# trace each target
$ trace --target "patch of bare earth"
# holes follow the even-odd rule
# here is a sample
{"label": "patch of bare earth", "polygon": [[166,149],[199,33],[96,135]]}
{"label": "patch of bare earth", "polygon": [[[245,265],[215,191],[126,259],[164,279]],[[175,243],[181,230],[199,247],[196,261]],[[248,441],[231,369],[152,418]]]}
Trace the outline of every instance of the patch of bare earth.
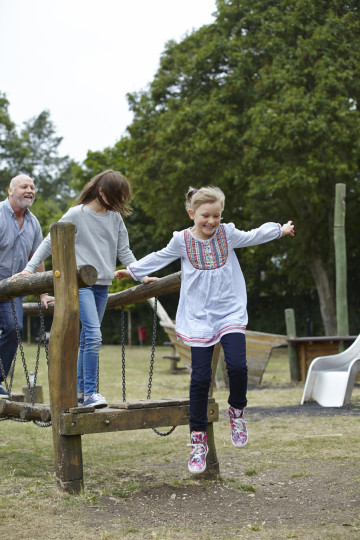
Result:
{"label": "patch of bare earth", "polygon": [[[186,538],[191,530],[198,531],[197,538],[282,538],[295,537],[304,539],[331,538],[360,538],[360,512],[359,461],[345,458],[338,462],[332,460],[327,463],[320,459],[306,459],[299,455],[297,463],[299,470],[306,470],[306,474],[297,476],[288,474],[294,465],[293,457],[283,460],[281,465],[265,473],[259,473],[246,480],[252,489],[248,490],[244,482],[244,469],[242,461],[234,461],[228,469],[224,463],[221,468],[221,481],[207,482],[193,477],[177,486],[165,484],[155,486],[156,478],[132,475],[132,480],[143,486],[127,498],[102,496],[97,506],[84,509],[84,517],[89,527],[99,527],[103,522],[125,523],[136,538],[150,538],[152,528],[157,531],[162,527],[168,532],[163,537],[153,533],[153,538]],[[281,407],[276,409],[248,408],[247,418],[255,422],[266,416],[279,415],[332,415],[335,411],[314,406],[306,407]],[[170,473],[183,470],[184,462],[164,463],[164,470]],[[336,410],[336,414],[360,416],[360,408],[345,407]],[[271,460],[271,448],[268,456]]]}

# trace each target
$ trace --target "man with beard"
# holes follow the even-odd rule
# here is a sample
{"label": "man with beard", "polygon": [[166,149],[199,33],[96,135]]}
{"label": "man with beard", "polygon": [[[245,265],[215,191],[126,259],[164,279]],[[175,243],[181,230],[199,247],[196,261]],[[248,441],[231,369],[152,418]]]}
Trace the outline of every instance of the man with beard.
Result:
{"label": "man with beard", "polygon": [[[0,203],[0,281],[10,277],[15,273],[21,271],[25,266],[42,241],[43,237],[40,225],[37,219],[29,210],[35,198],[35,188],[33,180],[27,175],[22,174],[12,178],[8,191],[9,197]],[[8,397],[7,391],[1,384],[8,374],[18,346],[15,324],[10,301],[0,302],[0,398]],[[23,322],[22,297],[13,299],[16,314],[20,332],[22,332]],[[44,262],[37,269],[37,271],[44,271]],[[42,295],[42,301],[50,299],[46,295]]]}

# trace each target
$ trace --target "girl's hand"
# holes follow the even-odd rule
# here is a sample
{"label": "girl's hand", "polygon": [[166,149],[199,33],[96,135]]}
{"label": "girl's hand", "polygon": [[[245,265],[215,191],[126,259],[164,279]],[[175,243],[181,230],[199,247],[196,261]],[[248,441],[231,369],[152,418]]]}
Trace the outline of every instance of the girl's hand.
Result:
{"label": "girl's hand", "polygon": [[20,272],[13,275],[12,275],[10,279],[15,279],[22,275],[30,275],[31,273],[31,272],[24,270]]}
{"label": "girl's hand", "polygon": [[288,235],[294,236],[295,232],[294,229],[294,225],[292,221],[288,221],[287,223],[282,226],[282,236]]}
{"label": "girl's hand", "polygon": [[114,272],[114,276],[118,279],[120,280],[124,278],[130,278],[131,276],[129,272],[125,269],[121,269]]}
{"label": "girl's hand", "polygon": [[[130,278],[132,277],[128,271],[124,269],[122,269],[114,272],[115,277],[120,280],[124,278]],[[146,277],[143,282],[144,284],[150,283],[159,279],[160,278],[154,277]]]}
{"label": "girl's hand", "polygon": [[55,300],[56,299],[52,296],[47,295],[47,293],[44,293],[40,295],[40,298],[41,302],[45,309],[49,308],[48,307],[48,303],[50,302],[54,302]]}
{"label": "girl's hand", "polygon": [[160,278],[154,277],[145,277],[144,281],[142,282],[145,284],[153,282],[158,280]]}

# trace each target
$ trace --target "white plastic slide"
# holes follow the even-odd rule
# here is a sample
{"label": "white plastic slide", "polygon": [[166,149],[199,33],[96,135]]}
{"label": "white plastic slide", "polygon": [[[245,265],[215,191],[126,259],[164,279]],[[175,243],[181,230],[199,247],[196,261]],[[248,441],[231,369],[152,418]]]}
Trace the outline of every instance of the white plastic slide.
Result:
{"label": "white plastic slide", "polygon": [[327,356],[317,357],[311,363],[308,371],[301,403],[302,404],[307,401],[314,400],[324,407],[340,407],[350,402],[357,372],[360,372],[360,334],[353,344],[347,349],[341,353]]}

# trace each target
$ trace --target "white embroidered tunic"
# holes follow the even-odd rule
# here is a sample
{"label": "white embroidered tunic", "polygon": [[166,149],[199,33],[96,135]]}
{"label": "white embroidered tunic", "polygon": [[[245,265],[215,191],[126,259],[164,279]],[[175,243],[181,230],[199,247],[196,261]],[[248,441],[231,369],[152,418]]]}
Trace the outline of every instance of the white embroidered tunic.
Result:
{"label": "white embroidered tunic", "polygon": [[177,337],[189,346],[206,347],[218,343],[223,335],[236,332],[244,333],[248,322],[247,309],[247,297],[244,277],[234,249],[261,244],[281,237],[281,225],[276,223],[265,223],[259,228],[248,231],[237,230],[233,223],[220,225],[212,237],[206,240],[197,239],[189,229],[173,233],[173,238],[164,249],[150,254],[138,261],[131,263],[127,268],[135,280],[142,281],[148,275],[164,267],[179,258],[181,259],[181,286],[175,326]]}

